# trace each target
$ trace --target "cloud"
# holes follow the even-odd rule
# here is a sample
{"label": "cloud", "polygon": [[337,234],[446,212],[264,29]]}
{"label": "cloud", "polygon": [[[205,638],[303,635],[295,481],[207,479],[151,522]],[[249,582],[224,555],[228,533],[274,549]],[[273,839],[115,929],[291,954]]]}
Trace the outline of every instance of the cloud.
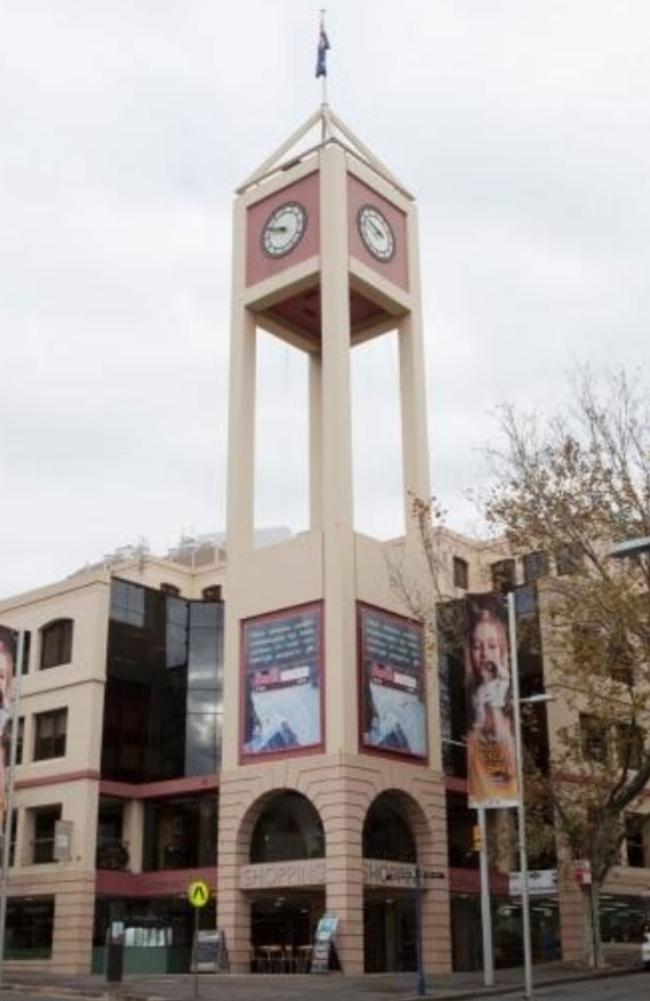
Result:
{"label": "cloud", "polygon": [[[84,3],[80,0],[23,0],[7,9],[0,46],[0,365],[0,469],[2,488],[0,595],[44,583],[142,534],[159,550],[174,543],[181,529],[211,530],[224,524],[230,264],[232,189],[315,108],[321,96],[314,72],[316,14],[300,0],[247,0],[224,11],[208,0]],[[516,0],[404,0],[397,6],[381,0],[334,1],[328,6],[330,97],[336,109],[418,195],[434,487],[459,522],[469,517],[461,493],[484,475],[476,448],[490,432],[489,413],[503,398],[544,409],[565,397],[564,372],[574,362],[648,364],[650,176],[650,71],[646,51],[650,12],[644,0],[521,3]],[[395,384],[387,355],[358,366],[359,424],[355,428],[358,527],[390,535],[400,516]],[[278,450],[260,429],[258,520],[303,525],[306,517],[305,402],[299,366],[281,354],[268,368],[264,400],[274,428],[293,429],[292,449]]]}

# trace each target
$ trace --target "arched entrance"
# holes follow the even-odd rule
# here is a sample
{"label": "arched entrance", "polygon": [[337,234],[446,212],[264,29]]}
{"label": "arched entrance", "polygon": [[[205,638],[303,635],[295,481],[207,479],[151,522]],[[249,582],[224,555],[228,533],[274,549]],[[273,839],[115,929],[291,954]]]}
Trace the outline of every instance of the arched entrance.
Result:
{"label": "arched entrance", "polygon": [[368,808],[363,829],[363,858],[367,875],[364,893],[364,972],[412,971],[416,969],[416,934],[413,868],[418,863],[418,839],[425,836],[428,826],[420,808],[410,796],[398,790],[389,790],[379,795]]}
{"label": "arched entrance", "polygon": [[251,971],[260,973],[305,972],[309,969],[311,949],[316,926],[325,909],[325,833],[319,813],[307,797],[294,790],[283,789],[266,795],[255,811],[257,817],[252,821],[248,854],[249,865],[245,868],[243,889],[250,894],[251,914]]}

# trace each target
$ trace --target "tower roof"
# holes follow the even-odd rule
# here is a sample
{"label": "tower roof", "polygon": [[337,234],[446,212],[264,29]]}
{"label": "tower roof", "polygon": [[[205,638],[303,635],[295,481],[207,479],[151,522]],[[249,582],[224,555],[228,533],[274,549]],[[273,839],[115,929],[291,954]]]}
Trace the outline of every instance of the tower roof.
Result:
{"label": "tower roof", "polygon": [[321,104],[319,108],[274,151],[236,190],[238,194],[242,194],[250,188],[305,157],[312,154],[327,143],[337,143],[398,189],[402,194],[411,199],[414,197],[402,183],[382,161],[339,117],[327,104]]}

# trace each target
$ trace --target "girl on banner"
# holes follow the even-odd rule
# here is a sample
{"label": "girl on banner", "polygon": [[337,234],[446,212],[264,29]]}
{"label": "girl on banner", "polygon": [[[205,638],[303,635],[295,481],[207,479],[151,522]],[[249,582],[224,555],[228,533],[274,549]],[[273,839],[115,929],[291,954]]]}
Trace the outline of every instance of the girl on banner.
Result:
{"label": "girl on banner", "polygon": [[16,652],[16,635],[14,631],[0,626],[0,831],[4,822],[6,798],[6,785],[9,751],[10,726],[11,722],[14,668]]}
{"label": "girl on banner", "polygon": [[472,806],[513,806],[517,799],[516,758],[510,695],[510,675],[505,614],[501,598],[496,595],[468,595],[465,652],[466,681],[468,716],[467,748],[468,760],[468,796]]}

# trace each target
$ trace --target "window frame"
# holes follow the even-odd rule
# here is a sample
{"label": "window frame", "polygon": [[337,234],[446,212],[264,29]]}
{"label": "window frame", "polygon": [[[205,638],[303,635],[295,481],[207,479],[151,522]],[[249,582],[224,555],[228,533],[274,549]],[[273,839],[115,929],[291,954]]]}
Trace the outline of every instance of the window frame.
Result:
{"label": "window frame", "polygon": [[[44,624],[39,631],[39,653],[38,670],[48,670],[60,666],[69,665],[72,661],[74,626],[74,621],[68,617],[60,617]],[[54,649],[50,651],[50,643]]]}
{"label": "window frame", "polygon": [[[68,714],[68,707],[64,706],[38,713],[33,714],[33,746],[32,762],[64,758],[67,750]],[[46,722],[47,718],[55,720],[53,734],[39,734],[39,726]],[[44,753],[38,746],[43,744],[47,747],[49,741],[52,745],[52,753]],[[64,728],[62,734],[56,724],[57,719],[64,719]],[[61,753],[57,753],[59,749],[56,743],[62,739],[63,743],[63,749]]]}

